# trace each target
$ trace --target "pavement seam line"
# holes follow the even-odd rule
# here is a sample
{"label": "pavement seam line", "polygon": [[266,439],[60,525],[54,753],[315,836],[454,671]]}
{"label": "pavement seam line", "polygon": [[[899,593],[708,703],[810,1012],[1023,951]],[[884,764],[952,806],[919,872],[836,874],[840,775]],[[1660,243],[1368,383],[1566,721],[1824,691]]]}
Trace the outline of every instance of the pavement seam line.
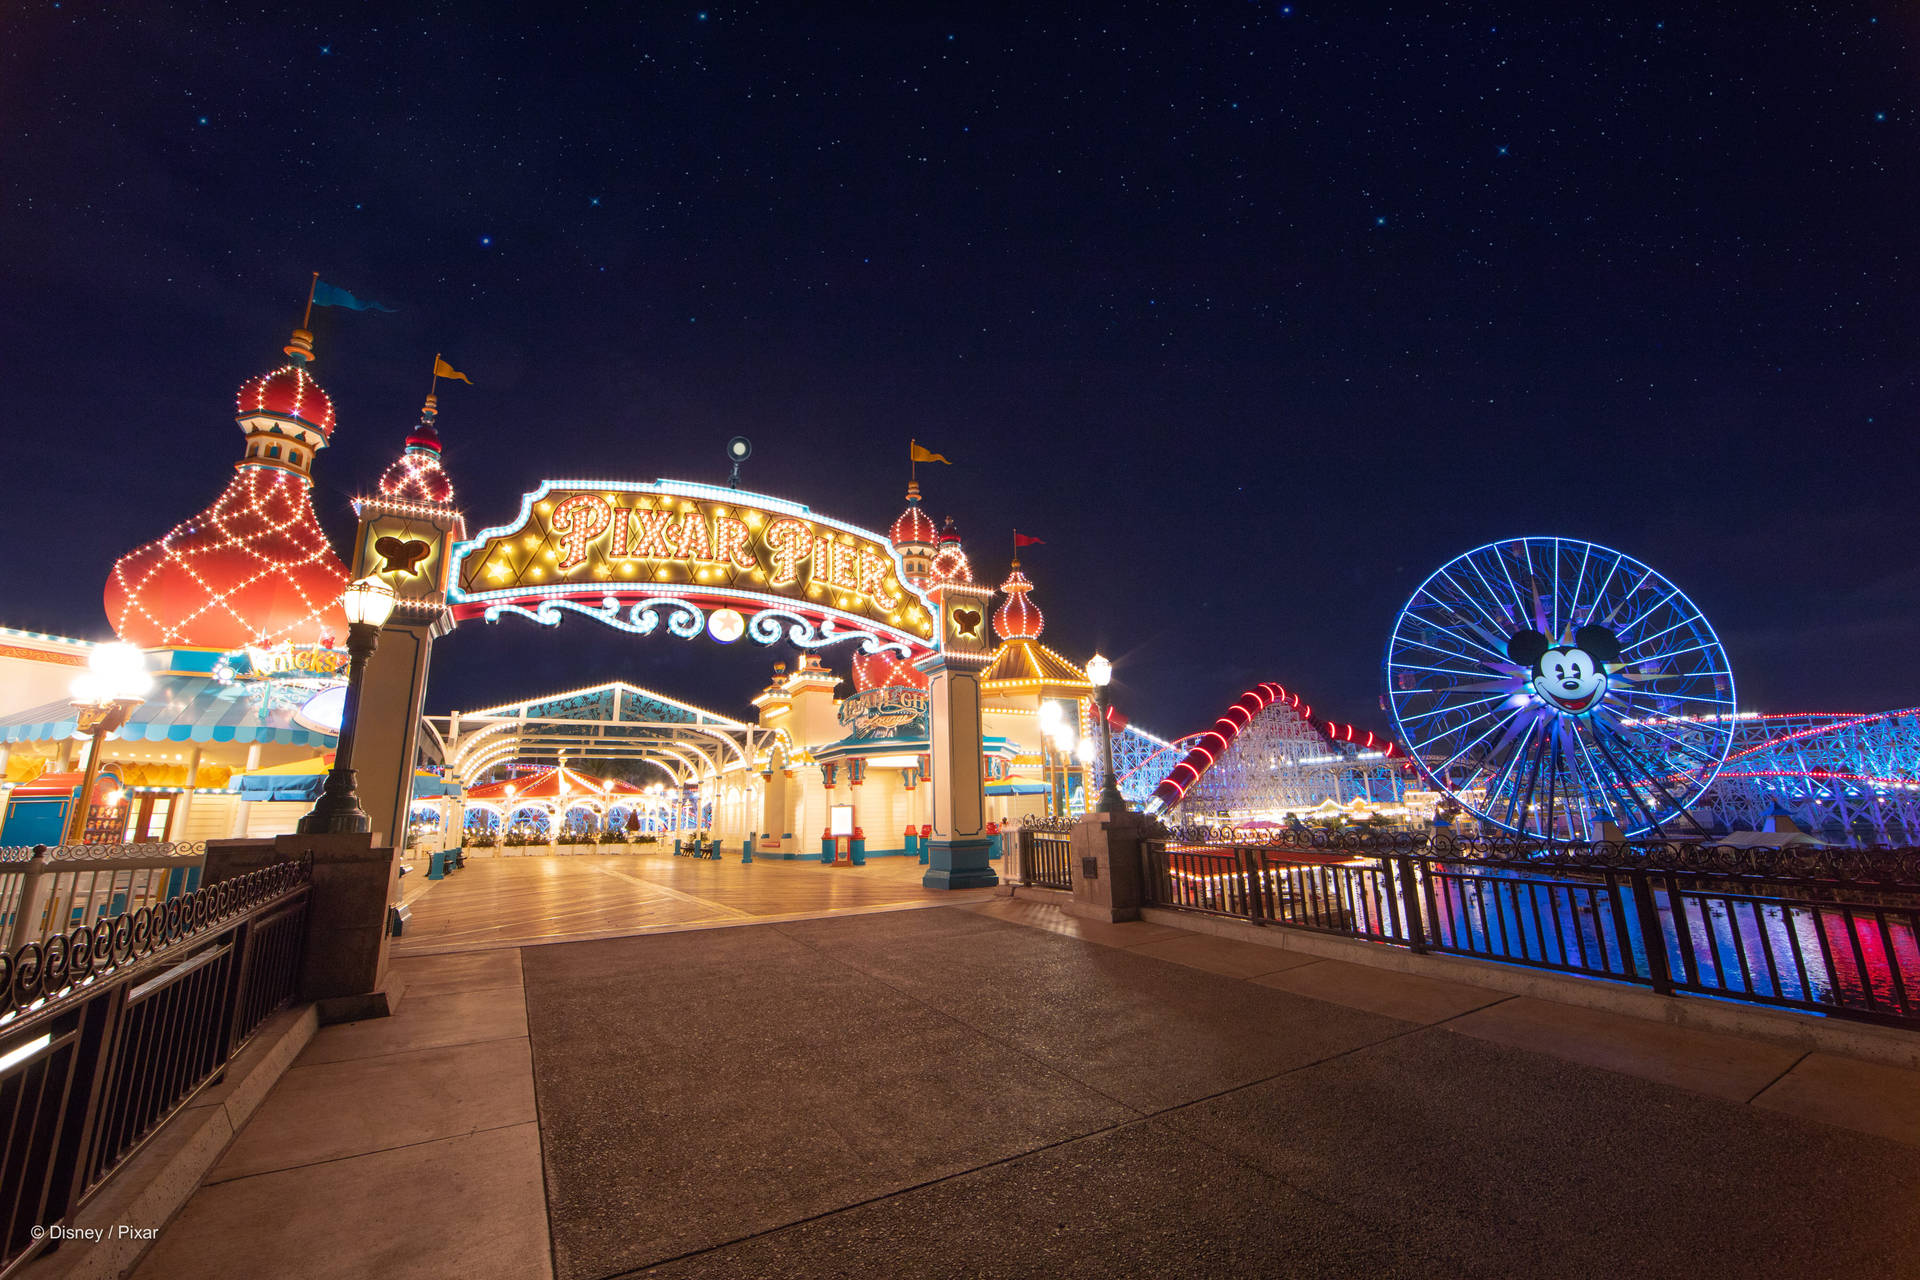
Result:
{"label": "pavement seam line", "polygon": [[879,976],[860,969],[808,942],[789,933],[775,925],[775,931],[853,974],[878,984],[949,1022],[1008,1050],[1042,1070],[1106,1100],[1136,1116],[1145,1116],[1139,1109],[1033,1055],[1025,1049],[928,1002],[920,997],[897,987]]}
{"label": "pavement seam line", "polygon": [[717,910],[724,913],[726,918],[754,918],[752,913],[686,892],[669,887],[622,870],[604,866],[590,868],[601,874],[655,890],[668,897],[679,901]]}
{"label": "pavement seam line", "polygon": [[314,1168],[427,1145],[438,1142],[446,1142],[519,1127],[529,1124],[538,1126],[536,1098],[536,1119],[515,1121],[499,1125],[492,1125],[455,1133],[359,1152],[313,1160],[278,1168],[260,1170],[214,1181],[203,1181],[195,1190],[195,1194],[204,1189],[235,1184],[256,1178]]}
{"label": "pavement seam line", "polygon": [[1055,1149],[1147,1123],[1153,1116],[1137,1114],[1114,1124],[1071,1135],[1025,1150],[836,1207],[673,1256],[658,1259],[621,1272],[612,1273],[597,1280],[626,1280],[662,1266],[711,1253],[926,1189],[980,1172],[1026,1159]]}
{"label": "pavement seam line", "polygon": [[1778,1084],[1811,1056],[1813,1051],[1809,1050],[1801,1054],[1789,1065],[1746,1100],[1746,1105],[1755,1105],[1760,1097]]}
{"label": "pavement seam line", "polygon": [[767,924],[795,923],[853,915],[878,914],[899,911],[929,909],[952,909],[966,905],[933,901],[904,900],[894,902],[828,909],[816,912],[750,917],[738,921],[726,916],[715,920],[597,931],[563,935],[522,937],[481,942],[459,942],[433,949],[409,950],[393,955],[394,960],[426,958],[434,956],[468,954],[498,950],[524,950],[529,947],[658,935]]}
{"label": "pavement seam line", "polygon": [[538,1056],[534,1046],[530,1001],[524,979],[525,956],[521,955],[523,979],[521,989],[523,1004],[523,1015],[527,1020],[529,1051],[529,1078],[533,1093],[536,1131],[536,1145],[539,1156],[542,1202],[542,1215],[547,1235],[547,1254],[549,1262],[549,1280],[559,1275],[559,1263],[551,1208],[552,1200],[550,1163],[547,1157],[545,1138],[545,1125],[540,1096]]}
{"label": "pavement seam line", "polygon": [[531,1039],[527,1033],[522,1034],[394,1049],[372,1054],[330,1059],[302,1064],[297,1060],[287,1068],[287,1073],[308,1068],[329,1066],[349,1062],[363,1062],[410,1053],[497,1043],[514,1040]]}

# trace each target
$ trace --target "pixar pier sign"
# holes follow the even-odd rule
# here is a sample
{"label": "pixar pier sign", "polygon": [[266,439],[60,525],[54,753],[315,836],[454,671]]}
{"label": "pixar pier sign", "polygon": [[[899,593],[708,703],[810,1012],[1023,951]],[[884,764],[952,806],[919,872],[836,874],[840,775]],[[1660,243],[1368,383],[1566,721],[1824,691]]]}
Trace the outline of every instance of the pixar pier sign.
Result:
{"label": "pixar pier sign", "polygon": [[457,617],[522,615],[551,626],[569,611],[645,635],[662,625],[676,636],[706,632],[725,642],[747,635],[765,644],[784,639],[808,648],[861,639],[861,648],[915,654],[936,648],[935,606],[905,582],[899,557],[881,535],[823,516],[798,503],[716,486],[663,480],[650,483],[555,480],[524,496],[518,518],[456,545],[448,605]]}

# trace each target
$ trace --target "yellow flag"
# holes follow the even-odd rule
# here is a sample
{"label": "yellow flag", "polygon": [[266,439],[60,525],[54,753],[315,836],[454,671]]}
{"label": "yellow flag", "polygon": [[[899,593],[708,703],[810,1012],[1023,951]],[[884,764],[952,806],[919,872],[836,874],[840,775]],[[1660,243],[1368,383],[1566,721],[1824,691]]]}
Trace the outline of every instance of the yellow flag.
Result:
{"label": "yellow flag", "polygon": [[921,446],[915,441],[910,441],[910,457],[913,462],[936,462],[951,465],[950,460],[938,453],[933,452]]}
{"label": "yellow flag", "polygon": [[434,377],[439,378],[457,379],[472,385],[471,381],[465,374],[455,370],[443,359],[436,357],[434,368]]}

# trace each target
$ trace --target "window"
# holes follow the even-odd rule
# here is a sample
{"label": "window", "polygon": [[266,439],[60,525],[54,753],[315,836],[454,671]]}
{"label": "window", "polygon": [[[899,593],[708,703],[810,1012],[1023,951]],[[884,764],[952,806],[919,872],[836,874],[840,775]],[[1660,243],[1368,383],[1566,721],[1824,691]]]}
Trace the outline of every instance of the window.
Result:
{"label": "window", "polygon": [[279,446],[275,444],[269,446],[267,450],[266,457],[273,459],[277,459],[280,453]]}
{"label": "window", "polygon": [[289,461],[297,466],[301,463],[301,453],[297,450],[289,449]]}

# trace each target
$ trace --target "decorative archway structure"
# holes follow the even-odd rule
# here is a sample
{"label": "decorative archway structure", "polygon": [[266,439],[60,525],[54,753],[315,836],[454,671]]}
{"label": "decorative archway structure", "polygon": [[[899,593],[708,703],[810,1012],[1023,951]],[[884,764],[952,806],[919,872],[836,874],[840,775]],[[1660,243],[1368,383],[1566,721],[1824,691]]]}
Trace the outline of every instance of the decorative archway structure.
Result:
{"label": "decorative archway structure", "polygon": [[[370,665],[368,688],[387,686],[390,698],[367,698],[366,736],[408,734],[399,749],[410,760],[432,639],[461,620],[519,616],[548,627],[572,613],[641,636],[661,630],[680,638],[789,643],[807,652],[846,643],[919,672],[929,692],[931,826],[924,884],[942,889],[996,884],[986,831],[979,673],[991,661],[989,588],[949,580],[917,588],[890,539],[784,499],[705,484],[676,481],[549,480],[524,496],[515,519],[466,538],[445,512],[401,502],[361,502],[356,566],[394,586],[401,605],[426,619],[405,627],[413,641],[407,660]],[[718,805],[752,809],[764,794],[761,782],[722,789],[722,774],[748,773],[773,742],[732,743],[737,721],[704,744],[684,722],[649,744],[650,757],[694,795],[704,814]],[[428,727],[428,740],[463,777],[517,754],[542,734],[524,721],[568,718],[513,715],[469,738],[458,721]],[[738,761],[719,758],[731,747]]]}
{"label": "decorative archway structure", "polygon": [[884,536],[814,512],[802,503],[727,488],[681,481],[550,480],[525,495],[516,518],[454,545],[447,603],[454,619],[521,617],[552,627],[570,613],[643,636],[663,630],[682,639],[706,634],[726,644],[745,637],[766,645],[784,641],[809,650],[853,641],[866,653],[890,652],[909,662],[939,648],[936,604],[910,584],[900,556]]}

